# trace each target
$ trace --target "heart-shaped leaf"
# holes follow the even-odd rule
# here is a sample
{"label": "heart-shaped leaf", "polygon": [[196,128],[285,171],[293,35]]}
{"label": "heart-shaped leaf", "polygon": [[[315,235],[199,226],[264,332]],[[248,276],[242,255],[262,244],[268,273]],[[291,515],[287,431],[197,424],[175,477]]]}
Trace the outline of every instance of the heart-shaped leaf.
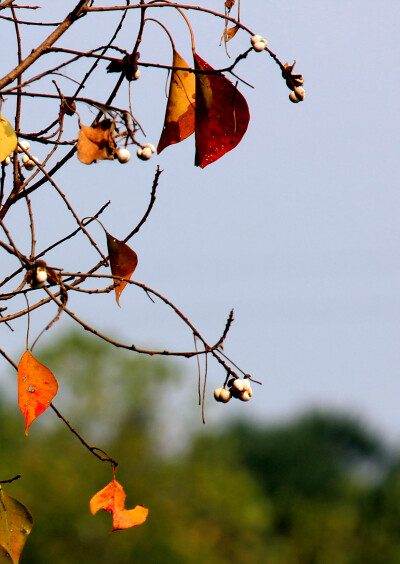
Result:
{"label": "heart-shaped leaf", "polygon": [[[112,275],[121,277],[129,280],[135,270],[138,263],[138,259],[137,255],[126,243],[115,238],[106,231],[108,249],[111,271]],[[115,291],[117,304],[120,305],[119,300],[121,294],[127,283],[127,281],[121,280],[115,280]]]}
{"label": "heart-shaped leaf", "polygon": [[125,501],[126,495],[121,484],[119,484],[114,478],[107,486],[95,494],[90,501],[90,511],[94,514],[101,509],[105,511],[110,512],[113,516],[113,527],[111,532],[121,529],[125,529],[145,523],[148,513],[148,509],[141,505],[137,505],[134,509],[129,510],[125,509]]}
{"label": "heart-shaped leaf", "polygon": [[4,161],[7,156],[8,156],[16,149],[18,140],[15,132],[11,125],[8,121],[4,116],[0,115],[0,162]]}
{"label": "heart-shaped leaf", "polygon": [[26,506],[14,498],[6,494],[0,486],[0,564],[18,564],[20,556],[28,536],[33,526],[33,518]]}
{"label": "heart-shaped leaf", "polygon": [[49,407],[58,390],[58,383],[52,372],[48,368],[42,364],[27,350],[23,355],[18,366],[18,403],[21,411],[25,419],[25,435],[28,435],[28,429],[32,422]]}
{"label": "heart-shaped leaf", "polygon": [[[220,73],[209,74],[199,73],[196,76],[196,96],[195,119],[196,148],[195,165],[203,168],[217,160],[237,146],[247,129],[250,117],[247,103],[244,97],[226,77]],[[195,69],[207,71],[215,70],[194,52]]]}
{"label": "heart-shaped leaf", "polygon": [[[195,128],[195,115],[194,111],[195,101],[195,77],[193,73],[182,70],[172,70],[168,100],[163,130],[157,148],[158,153],[168,146],[179,142],[185,139],[193,133]],[[173,56],[173,67],[190,68],[184,59],[174,49]]]}

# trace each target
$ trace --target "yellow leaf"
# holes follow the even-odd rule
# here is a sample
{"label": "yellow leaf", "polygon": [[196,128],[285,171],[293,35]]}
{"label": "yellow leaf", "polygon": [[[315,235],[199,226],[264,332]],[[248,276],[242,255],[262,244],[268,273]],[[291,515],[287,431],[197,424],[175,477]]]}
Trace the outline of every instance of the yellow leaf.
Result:
{"label": "yellow leaf", "polygon": [[[195,104],[195,77],[193,73],[181,70],[172,71],[168,101],[167,105],[163,130],[157,149],[159,154],[166,147],[184,140],[194,132],[195,124],[194,110]],[[173,57],[173,67],[190,68],[184,59],[174,50]]]}
{"label": "yellow leaf", "polygon": [[16,149],[18,140],[15,132],[11,125],[8,121],[4,116],[0,115],[0,162],[4,161],[7,156],[8,156]]}
{"label": "yellow leaf", "polygon": [[9,563],[18,564],[20,556],[28,536],[33,526],[33,521],[32,516],[26,506],[14,498],[6,494],[0,486],[0,564],[4,564]]}

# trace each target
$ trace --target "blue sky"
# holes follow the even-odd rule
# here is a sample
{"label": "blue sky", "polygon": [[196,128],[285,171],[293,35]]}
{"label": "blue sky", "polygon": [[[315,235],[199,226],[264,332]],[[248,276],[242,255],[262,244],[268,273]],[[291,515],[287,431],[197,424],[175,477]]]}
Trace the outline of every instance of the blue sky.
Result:
{"label": "blue sky", "polygon": [[[253,53],[237,67],[237,73],[256,88],[240,87],[250,106],[251,123],[244,139],[235,150],[204,170],[195,169],[193,138],[168,149],[145,164],[134,158],[125,166],[110,161],[87,166],[74,161],[55,177],[81,216],[94,214],[107,199],[113,201],[102,220],[113,235],[122,239],[140,219],[146,206],[156,164],[163,168],[156,205],[148,222],[131,242],[140,259],[134,278],[151,286],[175,302],[211,343],[219,337],[231,306],[235,308],[235,321],[224,350],[244,369],[263,381],[250,403],[221,406],[221,413],[247,413],[258,419],[280,419],[311,406],[355,411],[393,438],[400,438],[400,346],[400,294],[399,103],[400,81],[396,64],[400,3],[354,0],[350,3],[293,0],[274,2],[242,0],[242,20],[253,32],[262,34],[283,62],[297,60],[297,70],[305,76],[306,102],[295,105],[288,101],[289,92],[274,62],[264,53]],[[111,295],[83,299],[70,295],[70,307],[88,321],[130,343],[181,349],[192,348],[192,336],[161,304],[152,304],[145,295],[132,288],[123,292],[120,310]],[[143,69],[141,78],[132,87],[133,112],[147,133],[147,140],[157,144],[164,118],[166,73]],[[48,188],[33,197],[39,251],[61,226],[66,234],[75,224],[62,214],[56,198]],[[218,46],[223,24],[191,14],[198,53],[216,68],[227,64],[225,51]],[[81,240],[48,256],[48,262],[67,270],[82,269],[94,259]],[[162,31],[154,24],[148,27],[141,48],[141,60],[170,63],[170,47]],[[166,8],[159,16],[168,25],[180,53],[190,61],[189,35],[179,18]],[[13,336],[2,326],[2,343],[8,341],[16,359],[24,351],[25,321],[17,322]],[[86,32],[84,18],[63,40],[62,45],[93,47],[96,41]],[[22,128],[37,128],[46,106],[29,101]],[[101,71],[84,94],[89,97],[110,90],[113,78]],[[112,29],[112,14],[93,17],[92,29],[108,38]],[[246,34],[237,34],[229,47],[232,58],[250,44]],[[17,228],[22,208],[6,223],[23,248],[25,233]],[[222,384],[224,375],[214,363],[210,367],[209,403],[212,389]],[[193,384],[193,399],[196,392],[194,361],[182,364]],[[52,315],[50,310],[33,320],[33,335]],[[131,26],[121,37],[120,46],[132,49]],[[83,123],[90,123],[92,115],[86,107],[78,107]],[[57,77],[67,95],[74,87],[70,81]],[[127,88],[122,88],[117,104],[127,104]],[[93,226],[90,232],[104,242],[99,227]],[[71,137],[77,129],[76,118],[70,118]],[[70,323],[59,321],[55,334],[65,329]],[[32,148],[33,155],[44,156],[42,147]],[[3,76],[9,60],[0,62]],[[216,1],[200,4],[216,8]],[[26,54],[32,47],[26,40]]]}

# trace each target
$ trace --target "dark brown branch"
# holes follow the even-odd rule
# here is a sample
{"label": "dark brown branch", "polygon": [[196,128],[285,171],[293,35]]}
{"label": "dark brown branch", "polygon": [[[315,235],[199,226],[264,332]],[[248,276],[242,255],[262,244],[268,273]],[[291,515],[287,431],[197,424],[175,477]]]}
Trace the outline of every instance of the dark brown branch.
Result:
{"label": "dark brown branch", "polygon": [[52,32],[38,48],[33,50],[20,64],[3,78],[0,81],[0,91],[17,78],[39,58],[43,54],[45,50],[56,42],[69,28],[77,19],[86,13],[84,9],[90,0],[80,0],[72,12],[70,12],[63,22],[59,25],[57,29]]}
{"label": "dark brown branch", "polygon": [[[51,402],[50,406],[55,413],[66,425],[73,434],[78,438],[82,445],[86,447],[93,455],[103,462],[109,462],[115,469],[118,465],[118,463],[112,458],[104,451],[98,447],[90,446],[84,438],[80,434],[71,424]],[[103,457],[100,453],[103,453]]]}
{"label": "dark brown branch", "polygon": [[0,480],[0,484],[11,483],[21,478],[22,477],[21,474],[17,474],[17,475],[10,479],[6,480]]}

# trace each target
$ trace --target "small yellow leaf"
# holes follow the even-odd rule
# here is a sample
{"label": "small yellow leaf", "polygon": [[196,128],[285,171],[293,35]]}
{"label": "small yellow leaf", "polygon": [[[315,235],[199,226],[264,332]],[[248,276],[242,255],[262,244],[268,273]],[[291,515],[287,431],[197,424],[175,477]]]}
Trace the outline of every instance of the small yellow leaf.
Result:
{"label": "small yellow leaf", "polygon": [[18,140],[15,132],[11,125],[8,121],[4,116],[0,115],[0,162],[4,161],[7,156],[8,156],[16,149]]}
{"label": "small yellow leaf", "polygon": [[32,516],[27,507],[16,499],[6,494],[0,486],[0,563],[3,564],[9,563],[18,564],[20,556],[28,536],[33,526],[33,521]]}
{"label": "small yellow leaf", "polygon": [[[158,153],[168,146],[182,141],[188,137],[194,132],[195,126],[195,77],[193,73],[183,70],[173,70],[171,76],[170,87],[163,130],[157,149]],[[183,58],[174,50],[172,67],[185,68],[189,68],[189,66]]]}

